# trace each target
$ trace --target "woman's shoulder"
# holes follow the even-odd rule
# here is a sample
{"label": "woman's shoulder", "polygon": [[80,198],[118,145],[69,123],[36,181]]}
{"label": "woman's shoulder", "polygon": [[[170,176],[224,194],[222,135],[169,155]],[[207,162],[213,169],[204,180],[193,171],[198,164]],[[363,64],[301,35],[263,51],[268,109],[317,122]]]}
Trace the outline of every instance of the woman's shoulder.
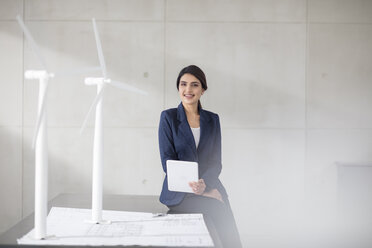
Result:
{"label": "woman's shoulder", "polygon": [[170,117],[177,116],[177,108],[170,108],[165,110],[164,109],[161,113],[161,117],[163,118],[166,117]]}
{"label": "woman's shoulder", "polygon": [[219,115],[218,114],[208,110],[202,109],[202,111],[203,111],[205,115],[209,116],[210,118],[218,120],[219,119]]}

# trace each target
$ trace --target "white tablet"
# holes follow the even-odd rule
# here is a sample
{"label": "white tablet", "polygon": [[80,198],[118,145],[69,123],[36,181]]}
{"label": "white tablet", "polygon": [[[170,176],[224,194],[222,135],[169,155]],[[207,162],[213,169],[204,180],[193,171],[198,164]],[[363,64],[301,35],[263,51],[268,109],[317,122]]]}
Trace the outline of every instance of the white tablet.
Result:
{"label": "white tablet", "polygon": [[168,186],[168,190],[172,191],[183,192],[194,193],[189,185],[189,182],[198,181],[198,163],[194,162],[175,160],[167,160],[166,164],[167,166],[167,174]]}

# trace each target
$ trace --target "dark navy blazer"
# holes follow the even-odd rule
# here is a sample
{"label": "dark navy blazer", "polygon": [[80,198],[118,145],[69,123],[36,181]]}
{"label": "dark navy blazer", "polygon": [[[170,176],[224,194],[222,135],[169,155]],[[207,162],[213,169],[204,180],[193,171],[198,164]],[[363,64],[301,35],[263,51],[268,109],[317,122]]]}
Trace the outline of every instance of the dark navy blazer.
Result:
{"label": "dark navy blazer", "polygon": [[[204,179],[208,190],[216,188],[221,194],[223,199],[227,199],[227,193],[219,178],[222,166],[221,161],[221,132],[219,118],[217,114],[204,110],[199,107],[200,121],[200,129],[201,131],[199,144],[197,150],[191,129],[188,123],[183,105],[180,103],[178,107],[166,110],[161,113],[159,128],[159,146],[162,165],[164,172],[167,173],[166,164],[166,160],[174,160],[193,161],[198,163],[199,169],[199,178]],[[167,176],[166,174],[163,184],[162,191],[160,197],[160,201],[167,206],[177,205],[182,201],[186,194],[182,192],[168,191]]]}

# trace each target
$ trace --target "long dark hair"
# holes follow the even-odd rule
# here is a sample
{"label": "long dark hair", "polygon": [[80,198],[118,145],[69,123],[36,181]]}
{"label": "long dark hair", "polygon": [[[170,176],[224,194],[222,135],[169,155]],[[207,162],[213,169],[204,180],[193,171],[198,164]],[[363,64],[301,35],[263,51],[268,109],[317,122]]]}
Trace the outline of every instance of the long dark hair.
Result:
{"label": "long dark hair", "polygon": [[[177,81],[177,90],[179,90],[179,86],[181,77],[185,74],[191,74],[197,78],[200,82],[203,89],[206,90],[207,90],[208,86],[207,85],[206,77],[204,73],[198,66],[194,65],[189,65],[181,70],[178,76]],[[201,104],[199,99],[199,108],[201,108]]]}

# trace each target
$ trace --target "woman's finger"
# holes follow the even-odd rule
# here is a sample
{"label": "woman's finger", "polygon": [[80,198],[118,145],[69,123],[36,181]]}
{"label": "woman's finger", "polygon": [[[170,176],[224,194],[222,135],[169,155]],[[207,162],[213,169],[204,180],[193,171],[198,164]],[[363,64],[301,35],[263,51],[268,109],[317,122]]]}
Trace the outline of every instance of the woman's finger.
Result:
{"label": "woman's finger", "polygon": [[191,187],[195,187],[195,184],[198,182],[189,182],[189,186]]}

